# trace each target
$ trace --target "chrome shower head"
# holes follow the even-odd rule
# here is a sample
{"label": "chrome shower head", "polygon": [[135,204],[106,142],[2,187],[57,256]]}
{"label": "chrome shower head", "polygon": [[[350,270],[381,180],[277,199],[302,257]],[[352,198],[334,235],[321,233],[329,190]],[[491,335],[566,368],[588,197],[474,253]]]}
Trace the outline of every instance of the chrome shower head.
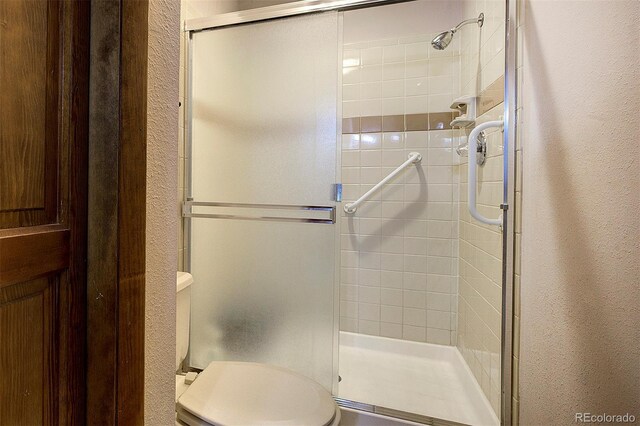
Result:
{"label": "chrome shower head", "polygon": [[453,30],[449,30],[441,33],[436,36],[431,42],[432,46],[437,50],[443,50],[449,45],[453,38],[454,32]]}
{"label": "chrome shower head", "polygon": [[473,23],[477,23],[479,27],[482,27],[484,20],[484,14],[481,12],[478,18],[469,19],[461,22],[455,27],[447,31],[441,33],[436,36],[431,42],[434,49],[439,50],[443,50],[449,45],[453,38],[453,36],[462,26]]}

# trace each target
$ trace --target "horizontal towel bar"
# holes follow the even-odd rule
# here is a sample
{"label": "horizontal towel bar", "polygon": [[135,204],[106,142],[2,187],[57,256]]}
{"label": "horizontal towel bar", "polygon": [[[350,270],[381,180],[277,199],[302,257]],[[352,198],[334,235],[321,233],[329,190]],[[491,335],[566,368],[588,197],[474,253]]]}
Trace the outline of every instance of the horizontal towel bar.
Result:
{"label": "horizontal towel bar", "polygon": [[359,198],[359,199],[352,203],[348,203],[344,205],[344,211],[349,214],[355,213],[359,205],[361,204],[388,182],[394,178],[406,168],[410,165],[420,163],[422,159],[422,155],[417,152],[411,152],[409,155],[407,160],[384,178],[377,184]]}
{"label": "horizontal towel bar", "polygon": [[[193,218],[203,218],[226,219],[243,220],[288,222],[309,223],[334,224],[336,219],[335,207],[329,206],[296,205],[266,204],[233,203],[187,201],[183,203],[182,212],[182,217]],[[306,213],[324,212],[328,213],[327,217],[301,216],[269,215],[258,212],[254,214],[247,214],[204,212],[194,212],[193,207],[207,207],[216,209],[220,208],[224,209],[235,209],[272,210],[281,211],[286,210],[302,214]]]}

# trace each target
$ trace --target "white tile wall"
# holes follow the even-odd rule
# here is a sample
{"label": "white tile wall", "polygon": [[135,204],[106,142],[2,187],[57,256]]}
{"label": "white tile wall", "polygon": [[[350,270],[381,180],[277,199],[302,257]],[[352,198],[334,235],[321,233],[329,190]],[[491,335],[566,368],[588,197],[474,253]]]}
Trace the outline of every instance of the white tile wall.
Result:
{"label": "white tile wall", "polygon": [[[501,312],[502,234],[497,227],[482,224],[470,217],[467,206],[467,159],[459,166],[460,178],[459,266],[458,331],[457,345],[481,387],[498,415],[500,411],[500,361]],[[502,201],[502,164],[503,160],[501,131],[494,131],[488,134],[488,153],[485,165],[479,168],[477,197],[478,209],[487,217],[497,217],[502,213],[498,207]],[[502,112],[502,103],[480,117],[479,122],[497,119]]]}
{"label": "white tile wall", "polygon": [[455,39],[446,51],[435,51],[430,45],[428,35],[392,39],[345,45],[343,53],[343,118],[365,116],[411,114],[417,113],[449,111],[449,106],[459,91],[459,59],[457,43]]}
{"label": "white tile wall", "polygon": [[[370,135],[343,135],[343,178],[345,202],[353,201],[404,160],[410,151],[416,149],[423,154],[422,164],[404,174],[361,207],[355,215],[344,215],[342,225],[341,316],[341,330],[450,345],[456,322],[451,315],[456,312],[455,294],[457,290],[457,229],[454,214],[457,209],[452,175],[454,155],[450,147],[428,148],[433,145],[445,146],[444,140],[451,141],[450,130],[425,132],[396,132],[371,135],[376,142],[366,147],[362,140]],[[431,169],[429,158],[432,153],[439,165]],[[354,159],[360,157],[359,165]]]}
{"label": "white tile wall", "polygon": [[465,16],[471,17],[478,16],[482,11],[485,16],[484,26],[479,29],[473,26],[465,27],[457,33],[455,37],[460,37],[461,72],[460,76],[461,84],[461,95],[476,95],[505,73],[504,72],[505,6],[504,0],[471,0],[464,3],[463,11]]}
{"label": "white tile wall", "polygon": [[[406,159],[409,152],[418,150],[423,156],[422,164],[407,171],[360,207],[355,215],[342,215],[341,310],[340,326],[342,330],[402,339],[450,345],[456,343],[456,312],[458,232],[457,224],[457,183],[454,179],[454,163],[456,155],[451,149],[455,142],[451,129],[438,131],[365,133],[342,135],[342,174],[344,202],[354,201]],[[459,57],[449,54],[444,56],[434,51],[428,43],[428,35],[406,38],[345,45],[343,65],[343,118],[373,115],[395,115],[446,111],[458,90]]]}
{"label": "white tile wall", "polygon": [[[459,167],[456,174],[459,180],[459,207],[460,211],[459,240],[458,338],[457,345],[497,415],[500,416],[500,369],[502,236],[497,228],[481,224],[470,218],[466,204],[467,192],[467,166],[465,157]],[[463,10],[464,16],[471,17],[483,12],[486,19],[482,28],[468,26],[456,34],[460,39],[460,95],[478,95],[504,73],[505,2],[501,0],[472,0],[464,3]],[[501,133],[493,131],[488,138],[489,151],[487,161],[478,171],[479,188],[477,194],[478,210],[488,217],[498,217],[501,212],[498,207],[502,201],[502,168]],[[502,113],[503,104],[501,104],[479,117],[477,122],[497,120]],[[455,135],[462,138],[467,135],[462,131],[457,131]]]}

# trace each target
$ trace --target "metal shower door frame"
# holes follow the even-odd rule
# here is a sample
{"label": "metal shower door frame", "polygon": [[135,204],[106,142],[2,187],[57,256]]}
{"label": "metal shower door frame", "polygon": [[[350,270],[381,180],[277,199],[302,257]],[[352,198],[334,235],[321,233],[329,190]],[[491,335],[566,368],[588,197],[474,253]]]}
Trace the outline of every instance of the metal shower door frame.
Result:
{"label": "metal shower door frame", "polygon": [[[517,121],[517,85],[516,74],[517,42],[516,21],[519,6],[518,0],[505,0],[505,21],[504,122],[503,145],[504,151],[503,202],[501,206],[503,214],[502,302],[501,371],[501,425],[512,425],[512,405],[513,391],[512,387],[513,327],[513,298],[515,247],[515,186],[516,166],[515,161]],[[234,26],[333,10],[340,11],[413,1],[416,0],[305,0],[252,10],[229,13],[213,17],[193,19],[185,22],[184,32],[187,48],[186,104],[185,109],[185,153],[189,154],[185,167],[185,202],[193,201],[191,190],[192,186],[192,94],[192,69],[193,51],[192,38],[194,33],[211,29]],[[186,245],[184,264],[187,271],[191,270],[190,253],[191,227],[190,218],[184,217],[183,228]],[[334,371],[337,377],[337,358],[339,327],[339,308],[337,302],[334,311],[335,324]],[[334,286],[336,297],[339,293],[340,258],[340,246],[336,244],[336,269]],[[336,176],[339,182],[341,166],[340,144],[337,144],[337,160]],[[336,223],[336,241],[340,241],[340,220],[342,215],[338,215]],[[341,120],[338,121],[337,139],[341,134]],[[341,102],[338,102],[338,116],[341,117]],[[337,394],[337,380],[334,386],[334,394]],[[341,75],[337,84],[341,85]],[[338,54],[342,54],[340,45]]]}
{"label": "metal shower door frame", "polygon": [[517,0],[505,0],[505,38],[504,109],[503,148],[504,152],[503,183],[503,226],[502,292],[501,381],[501,425],[512,425],[513,395],[513,373],[512,371],[514,338],[513,340],[514,276],[515,248],[515,188],[516,164],[515,160],[517,125],[517,76],[516,72],[517,62],[517,20],[518,8],[524,6]]}

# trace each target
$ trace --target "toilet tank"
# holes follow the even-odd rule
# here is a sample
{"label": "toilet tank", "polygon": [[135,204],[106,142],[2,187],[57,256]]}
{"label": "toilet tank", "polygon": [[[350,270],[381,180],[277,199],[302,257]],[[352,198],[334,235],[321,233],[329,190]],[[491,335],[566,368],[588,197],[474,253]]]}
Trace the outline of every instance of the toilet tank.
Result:
{"label": "toilet tank", "polygon": [[189,345],[190,311],[190,287],[193,282],[193,276],[186,272],[177,272],[177,284],[176,307],[176,370],[177,372],[186,356]]}

